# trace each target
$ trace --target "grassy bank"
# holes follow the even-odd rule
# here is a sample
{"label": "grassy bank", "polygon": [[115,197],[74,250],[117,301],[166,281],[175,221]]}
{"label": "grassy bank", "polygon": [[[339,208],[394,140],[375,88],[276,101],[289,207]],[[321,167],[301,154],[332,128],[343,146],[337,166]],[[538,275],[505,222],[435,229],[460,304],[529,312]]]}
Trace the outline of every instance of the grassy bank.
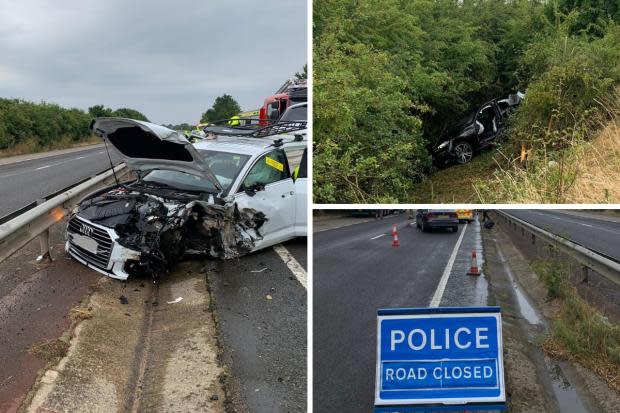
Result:
{"label": "grassy bank", "polygon": [[489,177],[476,179],[473,184],[473,189],[477,196],[477,203],[613,203],[620,201],[620,119],[616,118],[601,128],[599,134],[592,140],[575,143],[568,148],[553,152],[541,151],[524,163],[515,158],[509,162],[496,162],[495,170]]}
{"label": "grassy bank", "polygon": [[516,155],[506,155],[515,152],[510,143],[496,149],[484,151],[466,165],[457,165],[438,171],[429,178],[417,185],[411,195],[410,202],[428,203],[620,203],[620,116],[616,115],[611,121],[599,127],[598,135],[590,141],[581,141],[559,151],[540,151],[531,156],[527,162],[521,163]]}
{"label": "grassy bank", "polygon": [[558,260],[541,260],[533,263],[532,267],[546,286],[549,299],[557,301],[558,309],[553,321],[551,332],[542,345],[544,351],[554,357],[576,361],[587,367],[599,375],[614,389],[620,391],[620,326],[606,318],[598,311],[578,296],[575,288],[571,285],[569,277],[570,271],[567,264]]}
{"label": "grassy bank", "polygon": [[21,155],[44,152],[55,150],[66,149],[95,144],[102,143],[101,138],[94,136],[89,136],[76,142],[76,141],[69,137],[64,137],[56,141],[44,145],[33,139],[30,139],[6,149],[0,150],[0,158],[4,158]]}
{"label": "grassy bank", "polygon": [[91,107],[86,111],[76,108],[66,108],[54,103],[44,102],[37,103],[18,99],[8,99],[0,97],[0,157],[12,156],[58,149],[64,149],[99,142],[99,140],[92,136],[89,126],[93,118],[104,116],[119,117],[125,117],[142,120],[148,120],[144,115],[134,109],[122,108],[115,110],[99,105]]}

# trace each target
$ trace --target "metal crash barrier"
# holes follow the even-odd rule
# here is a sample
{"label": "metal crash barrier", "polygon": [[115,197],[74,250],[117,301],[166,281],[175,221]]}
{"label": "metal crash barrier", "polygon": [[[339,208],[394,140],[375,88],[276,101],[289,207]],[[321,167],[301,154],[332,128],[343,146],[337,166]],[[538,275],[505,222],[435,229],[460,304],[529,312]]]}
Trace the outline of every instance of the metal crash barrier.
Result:
{"label": "metal crash barrier", "polygon": [[114,173],[119,178],[127,174],[128,170],[124,163],[114,167],[114,171],[110,170],[101,173],[46,200],[5,222],[0,225],[0,263],[6,259],[33,239],[39,236],[41,248],[41,255],[36,259],[40,261],[46,259],[51,261],[50,244],[50,227],[61,220],[86,196],[97,189],[102,188],[115,182]]}
{"label": "metal crash barrier", "polygon": [[551,233],[500,210],[494,210],[514,231],[520,230],[523,236],[525,232],[530,234],[532,243],[536,243],[539,239],[571,257],[583,266],[584,274],[584,280],[587,280],[587,275],[588,269],[593,270],[618,285],[620,285],[620,262],[619,262],[560,236]]}

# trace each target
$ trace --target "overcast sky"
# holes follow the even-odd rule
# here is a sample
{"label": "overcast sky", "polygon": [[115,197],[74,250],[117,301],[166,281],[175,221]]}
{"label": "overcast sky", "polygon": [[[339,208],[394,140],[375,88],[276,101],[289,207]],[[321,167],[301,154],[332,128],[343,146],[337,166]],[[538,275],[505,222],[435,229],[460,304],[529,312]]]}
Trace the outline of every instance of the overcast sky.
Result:
{"label": "overcast sky", "polygon": [[245,110],[255,109],[286,80],[302,69],[307,60],[307,0],[150,0],[146,1],[110,0],[0,0],[0,97],[19,98],[37,102],[46,101],[84,109],[99,103],[112,108],[125,107],[135,108],[157,123],[196,122],[217,96],[226,93],[231,94]]}

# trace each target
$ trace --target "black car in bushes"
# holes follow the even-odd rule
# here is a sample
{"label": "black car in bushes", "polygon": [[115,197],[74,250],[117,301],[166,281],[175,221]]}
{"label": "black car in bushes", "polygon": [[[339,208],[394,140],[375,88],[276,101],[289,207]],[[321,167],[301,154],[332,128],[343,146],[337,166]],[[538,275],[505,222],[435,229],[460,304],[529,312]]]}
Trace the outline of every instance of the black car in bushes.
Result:
{"label": "black car in bushes", "polygon": [[484,104],[477,110],[469,114],[460,122],[455,123],[449,130],[448,134],[433,147],[432,152],[434,163],[440,167],[454,162],[464,164],[470,161],[477,152],[490,145],[497,139],[505,124],[505,120],[519,104],[525,95],[521,91],[502,100],[494,99]]}

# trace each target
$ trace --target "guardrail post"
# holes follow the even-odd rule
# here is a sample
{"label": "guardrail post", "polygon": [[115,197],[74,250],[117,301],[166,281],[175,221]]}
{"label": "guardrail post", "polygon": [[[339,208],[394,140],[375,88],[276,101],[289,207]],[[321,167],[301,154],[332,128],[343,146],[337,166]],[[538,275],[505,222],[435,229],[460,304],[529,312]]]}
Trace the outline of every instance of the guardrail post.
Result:
{"label": "guardrail post", "polygon": [[[41,254],[36,258],[36,262],[40,263],[44,261],[51,262],[53,261],[51,255],[49,244],[50,244],[50,233],[49,227],[39,234],[38,238],[39,238]],[[45,202],[45,199],[38,199],[36,202],[37,206]]]}
{"label": "guardrail post", "polygon": [[582,267],[583,278],[582,282],[585,283],[589,282],[588,281],[589,270],[588,266],[584,265]]}
{"label": "guardrail post", "polygon": [[42,232],[39,236],[40,245],[41,249],[41,255],[37,257],[36,261],[39,263],[44,261],[51,262],[53,261],[50,250],[49,246],[50,234],[49,228]]}
{"label": "guardrail post", "polygon": [[534,244],[536,243],[536,238],[534,234],[532,232],[531,237],[531,243]]}

